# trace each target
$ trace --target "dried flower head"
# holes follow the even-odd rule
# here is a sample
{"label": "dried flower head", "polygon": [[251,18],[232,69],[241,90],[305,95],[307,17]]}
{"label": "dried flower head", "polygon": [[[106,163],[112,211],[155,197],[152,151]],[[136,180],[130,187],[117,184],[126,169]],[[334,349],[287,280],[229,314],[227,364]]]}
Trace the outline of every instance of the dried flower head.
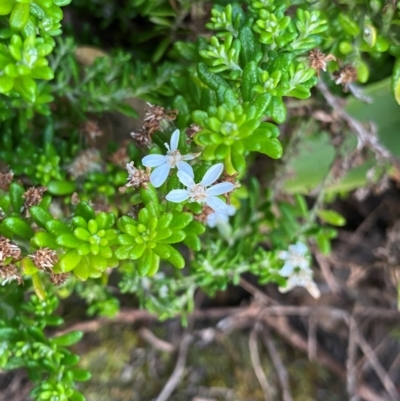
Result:
{"label": "dried flower head", "polygon": [[191,124],[186,130],[186,133],[188,138],[188,142],[192,140],[195,135],[202,130],[202,126],[201,128],[200,126],[195,124]]}
{"label": "dried flower head", "polygon": [[357,80],[357,72],[354,66],[349,64],[343,67],[338,71],[334,73],[335,83],[337,84],[341,84],[346,92],[348,89],[349,84]]}
{"label": "dried flower head", "polygon": [[75,179],[90,172],[101,171],[102,168],[101,163],[101,159],[99,151],[96,149],[88,149],[79,153],[75,160],[72,162],[68,168],[68,171],[72,177]]}
{"label": "dried flower head", "polygon": [[58,261],[58,257],[55,251],[49,248],[44,248],[37,250],[34,254],[29,256],[32,259],[34,264],[38,269],[46,271],[52,272],[54,266]]}
{"label": "dried flower head", "polygon": [[114,164],[124,168],[129,161],[128,151],[127,150],[128,142],[124,141],[120,147],[109,157],[109,161]]}
{"label": "dried flower head", "polygon": [[131,132],[131,136],[139,147],[145,148],[149,148],[151,144],[151,138],[148,133],[146,129],[143,127],[137,132]]}
{"label": "dried flower head", "polygon": [[88,137],[91,141],[95,141],[96,139],[97,138],[103,136],[103,132],[100,128],[97,122],[90,120],[84,123],[81,129],[81,133],[82,132],[88,136]]}
{"label": "dried flower head", "polygon": [[12,170],[7,170],[9,169],[2,171],[0,171],[0,189],[7,191],[9,188],[9,186],[13,180],[13,178],[14,174]]}
{"label": "dried flower head", "polygon": [[19,271],[16,266],[12,264],[8,264],[7,266],[0,266],[0,277],[3,279],[1,283],[3,285],[7,284],[12,281],[16,280],[17,281],[19,285],[23,283],[22,277]]}
{"label": "dried flower head", "polygon": [[23,196],[25,200],[24,203],[24,207],[27,208],[32,207],[30,206],[35,206],[42,200],[43,194],[47,189],[46,187],[32,187],[27,190]]}
{"label": "dried flower head", "polygon": [[319,73],[320,70],[326,71],[327,62],[331,61],[335,61],[337,59],[332,54],[326,55],[319,50],[317,49],[312,49],[309,53],[308,57],[310,62],[310,67],[314,69]]}
{"label": "dried flower head", "polygon": [[121,193],[125,192],[125,191],[128,187],[132,187],[135,188],[141,186],[146,187],[146,185],[150,180],[150,173],[151,169],[150,168],[146,168],[146,170],[141,169],[137,169],[134,165],[134,164],[133,160],[132,162],[126,164],[126,169],[127,169],[129,176],[128,174],[127,184],[119,189]]}
{"label": "dried flower head", "polygon": [[12,258],[13,260],[17,260],[19,259],[21,254],[21,250],[17,245],[12,243],[8,238],[1,236],[0,237],[0,266],[4,266],[4,262],[5,263],[7,258]]}
{"label": "dried flower head", "polygon": [[154,105],[147,103],[149,108],[144,117],[144,123],[143,127],[147,132],[150,137],[155,131],[162,131],[169,127],[169,122],[175,120],[178,113],[178,110],[165,110],[163,107]]}
{"label": "dried flower head", "polygon": [[50,275],[50,280],[54,285],[59,286],[66,282],[70,274],[68,273],[62,273],[58,274],[52,273]]}

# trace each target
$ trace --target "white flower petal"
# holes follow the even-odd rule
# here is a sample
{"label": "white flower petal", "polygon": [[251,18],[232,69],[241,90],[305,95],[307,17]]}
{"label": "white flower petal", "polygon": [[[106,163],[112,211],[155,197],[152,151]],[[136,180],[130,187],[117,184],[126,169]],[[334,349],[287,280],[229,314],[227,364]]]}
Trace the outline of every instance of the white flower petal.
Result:
{"label": "white flower petal", "polygon": [[171,202],[179,203],[184,201],[188,199],[189,197],[189,191],[180,189],[176,189],[178,190],[173,190],[168,193],[166,197],[167,200]]}
{"label": "white flower petal", "polygon": [[208,206],[212,208],[215,212],[218,212],[225,213],[225,215],[228,208],[228,205],[220,199],[215,196],[208,196],[205,202]]}
{"label": "white flower petal", "polygon": [[302,242],[298,242],[294,245],[290,245],[289,248],[289,252],[294,253],[298,253],[296,254],[302,255],[306,254],[308,250],[307,246],[303,243]]}
{"label": "white flower petal", "polygon": [[216,196],[217,195],[221,195],[232,191],[235,187],[235,185],[229,182],[223,182],[215,185],[214,185],[206,190],[206,192],[208,195],[212,195]]}
{"label": "white flower petal", "polygon": [[179,129],[176,129],[173,133],[171,137],[170,144],[170,150],[172,151],[176,151],[178,148],[180,133]]}
{"label": "white flower petal", "polygon": [[163,155],[155,154],[145,156],[142,160],[142,164],[146,167],[157,167],[167,162],[167,157]]}
{"label": "white flower petal", "polygon": [[219,163],[209,168],[208,170],[201,181],[201,184],[205,186],[209,186],[215,182],[219,177],[222,173],[224,167],[223,163]]}
{"label": "white flower petal", "polygon": [[321,294],[316,283],[314,281],[310,280],[305,287],[312,297],[316,299],[320,298]]}
{"label": "white flower petal", "polygon": [[158,188],[159,187],[165,182],[167,178],[170,171],[170,166],[166,163],[165,163],[153,170],[153,171],[150,176],[150,181],[154,187]]}
{"label": "white flower petal", "polygon": [[226,212],[228,216],[233,216],[235,213],[236,212],[236,208],[235,207],[231,205],[227,205],[227,207]]}
{"label": "white flower petal", "polygon": [[288,277],[292,274],[294,270],[294,266],[291,263],[287,262],[286,262],[282,268],[278,271],[278,274],[284,277]]}
{"label": "white flower petal", "polygon": [[278,256],[279,259],[283,260],[287,260],[289,256],[289,253],[286,251],[279,251]]}
{"label": "white flower petal", "polygon": [[207,223],[209,227],[214,228],[216,226],[217,222],[217,216],[215,212],[210,214],[207,217]]}
{"label": "white flower petal", "polygon": [[191,177],[192,177],[192,181],[194,176],[194,175],[192,167],[187,163],[183,161],[181,161],[177,163],[176,166],[179,172],[180,171],[181,171],[185,173]]}
{"label": "white flower petal", "polygon": [[189,172],[189,169],[188,172],[180,170],[178,172],[178,177],[181,183],[185,185],[185,186],[189,188],[193,186],[195,184],[194,181],[194,174],[192,168]]}
{"label": "white flower petal", "polygon": [[200,153],[190,153],[186,155],[181,155],[182,160],[192,160],[200,155]]}

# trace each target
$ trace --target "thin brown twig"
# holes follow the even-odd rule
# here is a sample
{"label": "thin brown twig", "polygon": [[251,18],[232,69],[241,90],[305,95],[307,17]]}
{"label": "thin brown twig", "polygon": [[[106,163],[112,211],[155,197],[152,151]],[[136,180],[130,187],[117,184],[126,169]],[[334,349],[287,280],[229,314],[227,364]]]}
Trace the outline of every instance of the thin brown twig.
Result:
{"label": "thin brown twig", "polygon": [[339,294],[341,291],[341,287],[338,283],[330,268],[329,263],[326,257],[323,256],[320,252],[316,251],[314,255],[320,267],[323,276],[332,294]]}
{"label": "thin brown twig", "polygon": [[311,315],[308,320],[308,357],[309,361],[315,361],[317,358],[317,342],[316,338],[317,328],[317,320],[316,316]]}
{"label": "thin brown twig", "polygon": [[262,339],[263,339],[264,344],[268,351],[274,365],[278,378],[282,392],[282,397],[283,401],[294,401],[291,393],[287,371],[271,336],[268,328],[264,327]]}
{"label": "thin brown twig", "polygon": [[357,148],[360,149],[367,147],[373,151],[377,159],[380,160],[393,161],[394,159],[390,152],[385,147],[379,143],[377,136],[373,129],[369,132],[359,121],[355,119],[343,109],[338,100],[329,90],[324,81],[319,80],[317,86],[327,102],[342,119],[346,121],[348,125],[355,134],[357,138],[358,142]]}
{"label": "thin brown twig", "polygon": [[[400,395],[391,379],[379,361],[370,345],[367,342],[355,325],[354,331],[359,345],[361,349],[369,361],[370,364],[381,381],[391,400],[394,401],[399,401]],[[350,320],[354,320],[351,316]]]}
{"label": "thin brown twig", "polygon": [[359,401],[357,386],[357,367],[356,363],[357,351],[357,345],[355,329],[356,329],[355,323],[355,319],[350,319],[349,326],[349,336],[347,354],[346,368],[347,376],[347,393],[348,391],[350,401]]}
{"label": "thin brown twig", "polygon": [[174,369],[169,379],[165,385],[161,392],[156,399],[156,401],[167,401],[176,388],[182,380],[184,374],[187,357],[189,346],[192,340],[192,337],[189,333],[187,329],[181,340],[179,349],[178,358]]}
{"label": "thin brown twig", "polygon": [[258,340],[257,342],[258,333],[261,327],[259,322],[256,322],[250,334],[249,339],[249,346],[250,356],[253,368],[256,376],[259,382],[262,389],[265,401],[269,401],[272,400],[271,396],[270,385],[262,367],[259,354],[258,347]]}
{"label": "thin brown twig", "polygon": [[146,341],[154,348],[160,351],[171,353],[175,351],[175,346],[172,344],[166,341],[159,338],[151,331],[147,328],[146,327],[142,327],[139,331],[139,335]]}

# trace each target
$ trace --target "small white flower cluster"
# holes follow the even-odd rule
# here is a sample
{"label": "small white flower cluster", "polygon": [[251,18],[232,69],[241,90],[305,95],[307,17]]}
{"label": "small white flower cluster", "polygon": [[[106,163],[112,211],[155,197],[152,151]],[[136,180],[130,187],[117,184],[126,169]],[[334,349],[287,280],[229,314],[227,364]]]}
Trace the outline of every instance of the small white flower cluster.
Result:
{"label": "small white flower cluster", "polygon": [[143,157],[142,162],[145,167],[154,168],[150,176],[150,181],[154,187],[158,188],[166,181],[171,169],[177,168],[178,172],[177,175],[181,183],[185,185],[187,189],[178,189],[170,191],[166,197],[167,201],[178,203],[185,201],[203,203],[210,207],[214,212],[208,215],[207,220],[210,227],[214,227],[218,224],[227,222],[230,216],[235,213],[235,208],[219,199],[218,196],[232,191],[235,187],[234,183],[224,182],[212,185],[221,175],[224,167],[222,163],[218,163],[210,168],[199,183],[194,183],[194,173],[192,167],[185,161],[192,160],[200,154],[194,154],[182,155],[178,149],[179,138],[180,134],[179,130],[175,130],[171,137],[170,145],[165,144],[167,151],[166,155],[153,154]]}
{"label": "small white flower cluster", "polygon": [[306,245],[298,241],[295,245],[290,245],[287,251],[282,251],[278,253],[278,258],[284,261],[284,266],[277,272],[282,276],[287,278],[287,282],[285,287],[279,287],[280,292],[287,292],[297,286],[305,287],[310,294],[316,299],[320,297],[320,292],[317,285],[313,280],[313,273],[310,267],[310,262],[308,256],[308,249]]}

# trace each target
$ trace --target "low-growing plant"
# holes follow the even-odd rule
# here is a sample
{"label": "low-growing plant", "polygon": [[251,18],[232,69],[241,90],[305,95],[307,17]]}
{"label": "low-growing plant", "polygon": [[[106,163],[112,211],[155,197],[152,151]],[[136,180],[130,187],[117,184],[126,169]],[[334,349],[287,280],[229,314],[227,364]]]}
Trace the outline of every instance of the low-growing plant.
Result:
{"label": "low-growing plant", "polygon": [[[5,369],[26,368],[35,386],[30,395],[35,400],[84,400],[74,382],[89,379],[90,373],[75,367],[80,359],[67,348],[79,340],[82,334],[74,331],[57,337],[45,328],[63,324],[57,310],[58,301],[74,293],[86,301],[88,315],[115,316],[119,308],[118,294],[107,285],[112,275],[121,293],[134,294],[140,306],[164,319],[180,315],[184,323],[194,307],[193,294],[199,289],[211,296],[238,282],[243,272],[255,275],[260,284],[275,283],[284,292],[303,285],[316,299],[321,295],[311,268],[312,254],[317,250],[328,255],[337,227],[346,223],[342,216],[329,208],[323,186],[315,201],[303,194],[284,193],[280,172],[294,159],[296,150],[306,138],[301,129],[302,114],[293,115],[289,109],[319,101],[315,88],[322,84],[331,96],[348,91],[363,98],[359,84],[391,76],[392,95],[400,104],[400,65],[399,4],[375,0],[328,2],[261,0],[215,3],[204,29],[190,35],[179,25],[187,15],[191,2],[179,2],[178,10],[168,1],[127,1],[122,15],[114,7],[111,14],[96,13],[104,28],[116,21],[128,24],[126,16],[145,18],[149,25],[134,43],[141,50],[104,53],[88,66],[81,63],[76,56],[78,38],[62,35],[63,9],[71,0],[3,0],[0,5],[0,162],[0,280],[0,368]],[[134,98],[149,102],[140,127],[120,144],[110,143],[108,152],[96,148],[103,132],[93,121],[105,112],[139,115],[126,100]],[[72,0],[71,10],[103,10],[109,2],[76,0],[76,9]],[[157,52],[151,53],[142,43],[157,42]],[[384,173],[387,161],[379,159]]]}

